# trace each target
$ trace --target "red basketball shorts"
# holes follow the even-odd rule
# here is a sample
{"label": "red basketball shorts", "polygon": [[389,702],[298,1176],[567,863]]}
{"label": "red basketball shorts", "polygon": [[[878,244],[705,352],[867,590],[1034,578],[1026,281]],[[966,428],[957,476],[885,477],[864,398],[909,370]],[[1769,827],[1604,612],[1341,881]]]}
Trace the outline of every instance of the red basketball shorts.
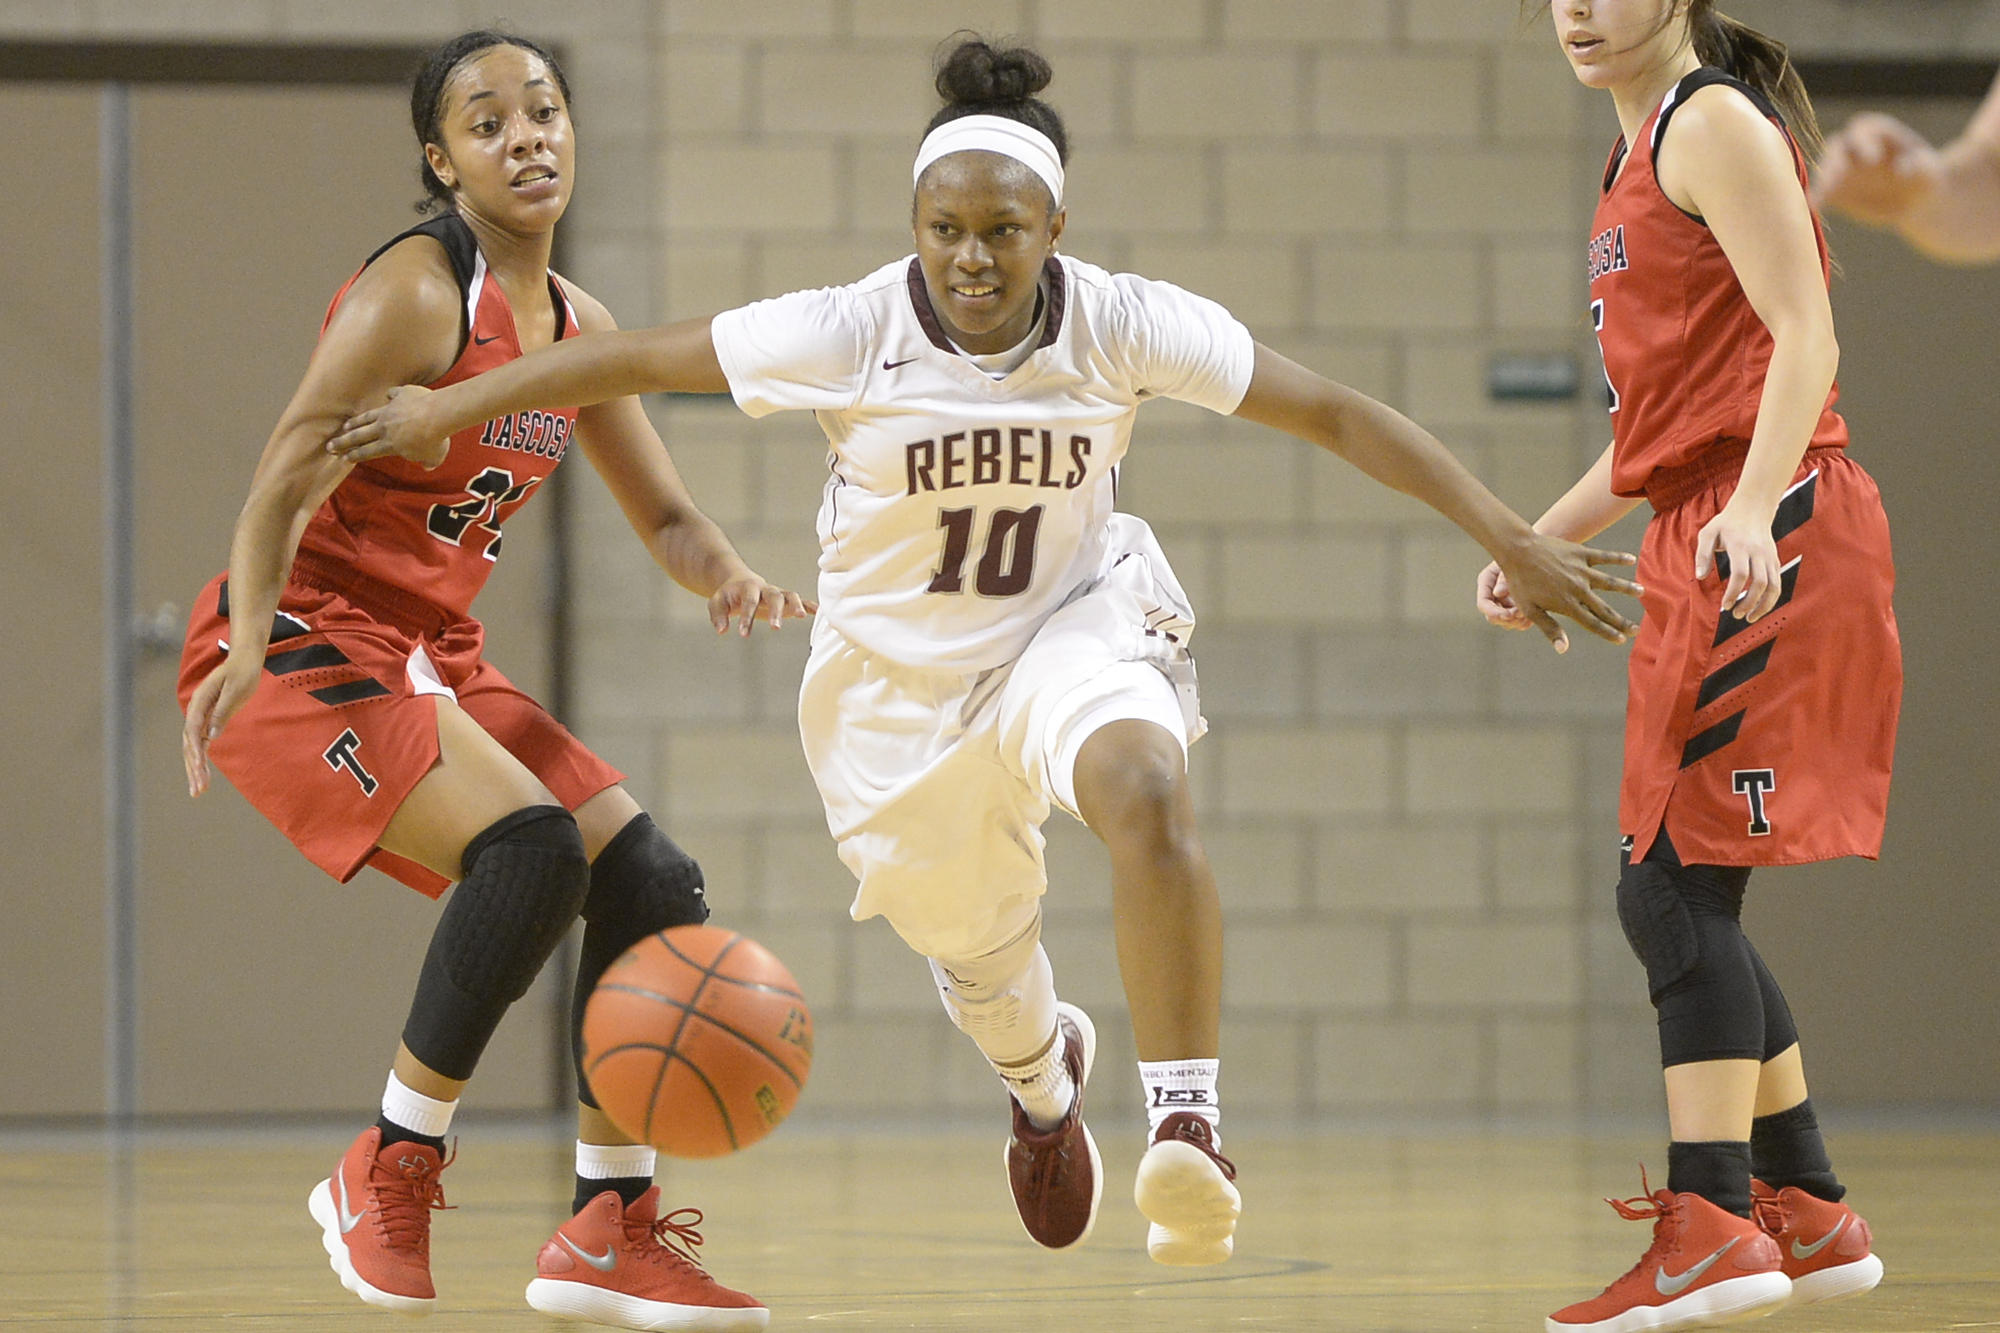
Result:
{"label": "red basketball shorts", "polygon": [[1753,624],[1721,614],[1722,574],[1694,580],[1695,537],[1728,499],[1740,474],[1740,447],[1735,465],[1715,468],[1669,495],[1655,487],[1657,514],[1646,533],[1636,576],[1644,587],[1643,621],[1632,655],[1619,825],[1635,860],[1643,858],[1664,822],[1682,862],[1742,866],[1794,864],[1850,855],[1878,856],[1883,833],[1902,685],[1900,642],[1891,603],[1894,577],[1888,526],[1874,481],[1839,449],[1810,450],[1773,521],[1783,573],[1778,607]]}
{"label": "red basketball shorts", "polygon": [[[483,626],[469,617],[434,631],[393,624],[332,592],[288,584],[281,598],[260,686],[209,746],[213,765],[313,863],[344,883],[368,863],[433,898],[450,883],[429,870],[377,847],[381,834],[403,799],[438,760],[437,699],[451,698],[571,810],[623,778],[482,657]],[[177,692],[184,710],[199,682],[223,660],[229,631],[225,576],[218,576],[198,595],[183,653]]]}

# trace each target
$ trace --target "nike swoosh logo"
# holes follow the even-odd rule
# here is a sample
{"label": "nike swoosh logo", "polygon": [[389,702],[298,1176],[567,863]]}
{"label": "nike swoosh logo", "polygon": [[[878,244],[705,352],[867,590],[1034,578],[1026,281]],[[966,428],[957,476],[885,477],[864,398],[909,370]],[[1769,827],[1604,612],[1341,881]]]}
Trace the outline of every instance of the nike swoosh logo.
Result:
{"label": "nike swoosh logo", "polygon": [[1657,1290],[1661,1295],[1671,1297],[1679,1294],[1697,1280],[1735,1245],[1740,1237],[1729,1241],[1709,1256],[1677,1276],[1669,1275],[1663,1266],[1656,1271],[1655,1284]]}
{"label": "nike swoosh logo", "polygon": [[1811,1258],[1836,1238],[1844,1228],[1846,1219],[1844,1217],[1835,1227],[1819,1240],[1810,1246],[1803,1245],[1796,1236],[1790,1246],[1792,1257],[1801,1260]]}
{"label": "nike swoosh logo", "polygon": [[888,371],[893,370],[903,365],[908,364],[919,358],[913,357],[898,361],[891,361],[885,360],[883,364],[883,370]]}
{"label": "nike swoosh logo", "polygon": [[473,340],[476,345],[486,345],[498,339],[499,335],[492,335],[485,337],[475,337]]}
{"label": "nike swoosh logo", "polygon": [[558,1237],[567,1248],[592,1267],[602,1272],[610,1272],[615,1268],[616,1262],[615,1248],[608,1246],[604,1255],[600,1257],[578,1246],[566,1236],[559,1232]]}
{"label": "nike swoosh logo", "polygon": [[348,1206],[348,1195],[345,1184],[344,1172],[337,1172],[335,1177],[338,1188],[337,1203],[340,1231],[344,1235],[352,1231],[362,1220],[362,1214],[350,1213]]}

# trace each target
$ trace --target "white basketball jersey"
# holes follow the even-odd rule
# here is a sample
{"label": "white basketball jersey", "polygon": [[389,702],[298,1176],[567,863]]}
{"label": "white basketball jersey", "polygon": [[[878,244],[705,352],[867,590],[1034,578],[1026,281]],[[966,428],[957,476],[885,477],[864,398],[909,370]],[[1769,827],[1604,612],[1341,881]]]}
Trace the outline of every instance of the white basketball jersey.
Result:
{"label": "white basketball jersey", "polygon": [[900,260],[849,286],[794,293],[716,315],[711,336],[737,404],[753,417],[787,409],[813,409],[829,442],[829,478],[820,512],[820,613],[852,643],[904,665],[968,671],[992,668],[1016,658],[1049,615],[1096,575],[1105,556],[1116,469],[1126,450],[1139,403],[1163,395],[1231,414],[1248,389],[1255,355],[1250,333],[1220,305],[1173,286],[1058,256],[1048,262],[1043,283],[1047,304],[1038,345],[1023,363],[997,381],[954,349],[932,308],[917,259]]}

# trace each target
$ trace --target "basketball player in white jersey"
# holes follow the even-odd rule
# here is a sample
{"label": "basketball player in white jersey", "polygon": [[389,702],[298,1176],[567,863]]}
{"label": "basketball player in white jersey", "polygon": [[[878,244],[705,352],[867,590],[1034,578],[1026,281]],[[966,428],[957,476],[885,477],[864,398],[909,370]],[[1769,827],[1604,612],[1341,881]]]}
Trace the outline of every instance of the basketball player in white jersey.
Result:
{"label": "basketball player in white jersey", "polygon": [[1567,642],[1551,611],[1618,642],[1635,628],[1597,595],[1636,587],[1596,567],[1632,559],[1538,536],[1408,419],[1265,350],[1220,306],[1178,288],[1059,256],[1067,136],[1056,113],[1034,96],[1052,77],[1041,56],[968,39],[946,54],[936,81],[944,100],[914,161],[916,253],[845,287],[801,292],[658,330],[584,336],[433,394],[411,389],[352,421],[328,448],[349,457],[418,456],[453,430],[506,410],[662,391],[729,392],[750,415],[811,409],[828,437],[830,473],[820,513],[820,609],[799,707],[805,750],[843,860],[859,878],[853,917],[883,916],[930,964],[946,1009],[1004,1078],[1014,1104],[1006,1164],[1023,1223],[1039,1244],[1063,1249],[1089,1234],[1101,1188],[1098,1154],[1080,1114],[1096,1041],[1089,1018],[1058,998],[1039,935],[1046,880],[1040,824],[1056,804],[1088,823],[1111,852],[1116,941],[1152,1123],[1135,1190],[1158,1262],[1207,1265],[1229,1257],[1240,1200],[1216,1130],[1222,917],[1189,799],[1185,748],[1203,732],[1187,643],[1195,617],[1146,524],[1114,511],[1114,477],[1141,401],[1163,395],[1263,422],[1320,445],[1452,518],[1506,569],[1510,588],[1560,651]]}

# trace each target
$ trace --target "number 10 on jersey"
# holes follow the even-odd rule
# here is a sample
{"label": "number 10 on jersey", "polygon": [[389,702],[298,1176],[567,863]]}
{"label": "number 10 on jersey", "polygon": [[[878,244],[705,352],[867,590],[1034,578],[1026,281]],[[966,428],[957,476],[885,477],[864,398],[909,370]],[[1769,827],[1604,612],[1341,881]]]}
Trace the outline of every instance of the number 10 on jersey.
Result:
{"label": "number 10 on jersey", "polygon": [[[1017,596],[1032,586],[1038,533],[1045,506],[1039,504],[1024,510],[995,509],[987,522],[981,554],[974,571],[973,589],[978,596],[994,598]],[[965,591],[965,572],[979,511],[974,506],[939,511],[937,524],[944,532],[941,558],[926,591],[933,593],[957,594]]]}

